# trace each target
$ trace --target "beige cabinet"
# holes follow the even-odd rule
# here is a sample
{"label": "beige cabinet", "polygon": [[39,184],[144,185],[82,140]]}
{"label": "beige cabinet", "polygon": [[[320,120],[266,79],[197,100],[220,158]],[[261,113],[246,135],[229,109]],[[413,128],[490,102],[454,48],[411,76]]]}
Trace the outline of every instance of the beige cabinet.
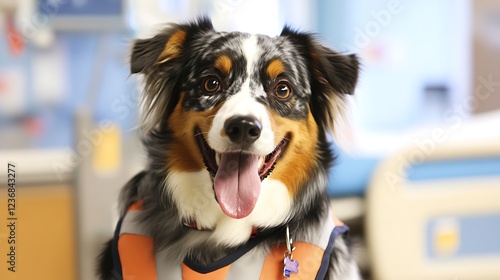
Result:
{"label": "beige cabinet", "polygon": [[[76,278],[76,253],[74,201],[71,187],[67,185],[48,185],[18,186],[16,192],[16,214],[17,220],[8,220],[7,191],[4,184],[0,184],[0,279],[17,280],[70,280]],[[15,272],[9,271],[8,255],[11,245],[8,241],[11,234],[8,226],[9,222],[15,222]]]}

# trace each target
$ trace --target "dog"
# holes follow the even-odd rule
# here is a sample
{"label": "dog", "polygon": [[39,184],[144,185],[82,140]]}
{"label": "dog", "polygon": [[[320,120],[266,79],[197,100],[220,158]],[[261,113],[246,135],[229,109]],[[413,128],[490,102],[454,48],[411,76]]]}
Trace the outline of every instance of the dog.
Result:
{"label": "dog", "polygon": [[286,279],[362,279],[350,251],[346,228],[331,212],[327,195],[328,172],[334,159],[330,142],[344,133],[341,128],[347,113],[347,99],[355,90],[360,64],[356,55],[341,54],[321,45],[313,34],[297,31],[286,25],[279,36],[273,37],[236,32],[216,32],[209,18],[202,18],[183,24],[172,24],[152,38],[134,40],[130,61],[131,74],[142,74],[144,86],[142,97],[143,114],[140,125],[144,133],[143,144],[147,152],[148,166],[128,182],[122,191],[120,200],[121,218],[112,241],[108,242],[99,258],[98,272],[101,279]]}

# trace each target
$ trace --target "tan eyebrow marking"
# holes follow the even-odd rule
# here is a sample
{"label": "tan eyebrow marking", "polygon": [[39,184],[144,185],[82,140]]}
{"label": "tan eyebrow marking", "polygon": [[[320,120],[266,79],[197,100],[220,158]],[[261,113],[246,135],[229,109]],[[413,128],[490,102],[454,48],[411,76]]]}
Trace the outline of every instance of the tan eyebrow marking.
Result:
{"label": "tan eyebrow marking", "polygon": [[232,68],[232,60],[226,55],[220,55],[215,62],[214,67],[215,67],[223,73],[225,74],[229,74]]}
{"label": "tan eyebrow marking", "polygon": [[278,59],[273,59],[269,64],[266,70],[266,72],[270,78],[274,79],[284,72],[285,72],[285,68],[283,63],[282,61]]}

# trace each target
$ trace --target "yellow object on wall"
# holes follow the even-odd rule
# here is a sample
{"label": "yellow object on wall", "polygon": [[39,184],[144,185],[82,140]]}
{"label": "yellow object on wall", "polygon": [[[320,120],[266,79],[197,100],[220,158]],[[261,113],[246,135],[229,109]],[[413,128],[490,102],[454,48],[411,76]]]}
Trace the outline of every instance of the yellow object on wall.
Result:
{"label": "yellow object on wall", "polygon": [[122,161],[121,156],[121,133],[119,127],[113,124],[112,124],[105,128],[102,127],[98,130],[93,131],[93,136],[95,141],[94,146],[94,151],[92,161],[92,165],[95,170],[99,172],[110,172],[118,170]]}

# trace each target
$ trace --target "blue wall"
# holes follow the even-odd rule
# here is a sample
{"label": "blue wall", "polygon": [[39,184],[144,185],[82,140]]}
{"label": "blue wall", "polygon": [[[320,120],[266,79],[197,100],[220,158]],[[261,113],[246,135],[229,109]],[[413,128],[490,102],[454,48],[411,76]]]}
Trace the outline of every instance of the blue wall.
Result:
{"label": "blue wall", "polygon": [[[441,1],[378,0],[370,1],[318,0],[318,31],[328,44],[343,52],[356,53],[361,57],[363,65],[357,94],[360,113],[356,112],[357,126],[370,130],[385,131],[396,131],[428,122],[442,122],[442,115],[449,106],[453,96],[457,94],[453,91],[461,81],[459,77],[467,76],[467,72],[457,73],[456,65],[466,65],[467,59],[454,51],[458,43],[466,44],[470,43],[465,36],[465,30],[457,30],[454,24],[461,21],[463,15],[457,7],[464,6],[464,1],[445,0]],[[424,88],[429,87],[443,87],[449,91],[433,92],[426,92]],[[462,71],[469,71],[466,66]]]}
{"label": "blue wall", "polygon": [[[136,123],[137,115],[137,90],[133,79],[129,78],[128,57],[130,39],[126,33],[122,32],[58,32],[53,47],[58,49],[57,55],[64,61],[63,69],[68,70],[64,78],[68,78],[62,98],[53,104],[42,104],[35,98],[32,73],[31,69],[34,57],[41,55],[47,50],[35,48],[28,43],[26,48],[20,56],[11,55],[4,37],[0,37],[0,69],[22,69],[25,81],[26,111],[21,116],[7,116],[0,114],[0,128],[4,134],[19,134],[18,138],[33,137],[27,141],[21,140],[22,146],[47,147],[61,147],[71,145],[73,140],[74,118],[76,110],[88,105],[93,111],[93,120],[97,123],[103,120],[110,120],[117,123],[125,133],[129,133]],[[31,121],[38,124],[40,131],[35,134],[23,132],[24,124]],[[0,148],[10,148],[11,144],[0,141]]]}

